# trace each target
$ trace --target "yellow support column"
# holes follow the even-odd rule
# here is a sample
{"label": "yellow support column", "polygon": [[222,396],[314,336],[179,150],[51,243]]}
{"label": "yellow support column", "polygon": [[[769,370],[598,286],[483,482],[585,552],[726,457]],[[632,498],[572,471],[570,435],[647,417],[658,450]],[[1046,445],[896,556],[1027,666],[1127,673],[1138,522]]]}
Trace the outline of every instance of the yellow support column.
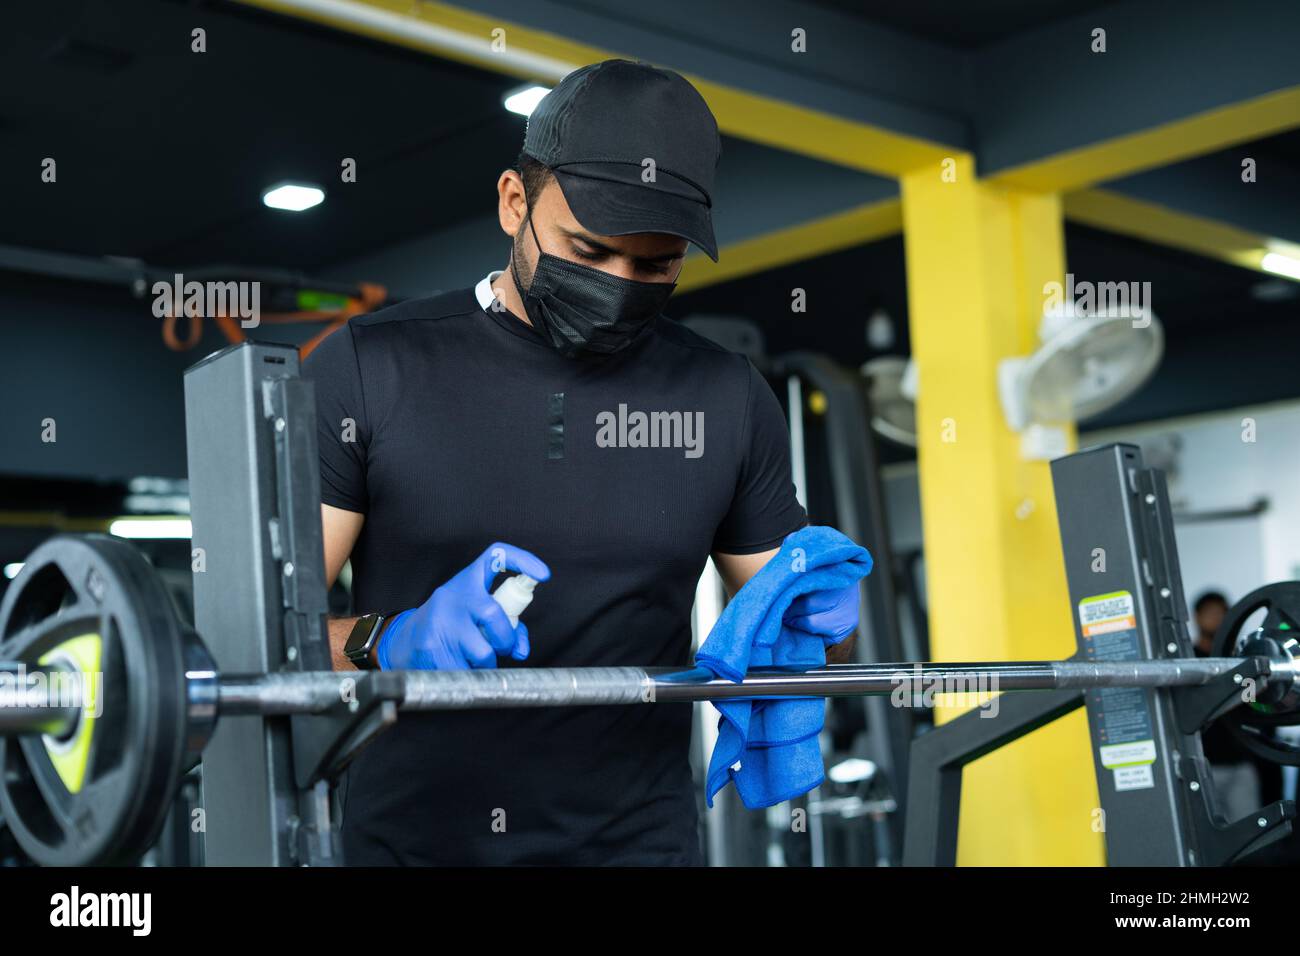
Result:
{"label": "yellow support column", "polygon": [[[1062,658],[1074,653],[1074,639],[1048,463],[1022,461],[1018,435],[1007,426],[996,391],[999,360],[1034,349],[1047,281],[1064,281],[1063,227],[1059,196],[1024,193],[976,181],[973,159],[961,155],[903,176],[901,183],[912,350],[919,369],[918,450],[932,656],[941,661]],[[958,862],[963,865],[1097,865],[1104,862],[1102,838],[1093,818],[1098,801],[1084,710],[1080,710],[967,767],[963,781]],[[940,708],[939,721],[958,715],[954,708]]]}

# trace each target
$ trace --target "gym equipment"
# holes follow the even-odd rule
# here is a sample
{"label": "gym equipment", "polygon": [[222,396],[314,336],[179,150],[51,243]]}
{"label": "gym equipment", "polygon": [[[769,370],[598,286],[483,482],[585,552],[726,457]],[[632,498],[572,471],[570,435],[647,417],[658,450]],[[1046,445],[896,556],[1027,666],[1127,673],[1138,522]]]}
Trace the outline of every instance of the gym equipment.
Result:
{"label": "gym equipment", "polygon": [[[21,847],[37,864],[76,865],[130,862],[156,838],[174,788],[201,752],[206,864],[336,865],[342,862],[329,788],[360,747],[406,711],[510,706],[631,705],[778,695],[894,697],[899,710],[926,704],[929,692],[1037,691],[999,695],[1000,716],[986,720],[982,707],[920,737],[912,746],[905,860],[952,862],[961,765],[1080,705],[1088,706],[1110,862],[1182,865],[1222,863],[1289,831],[1295,806],[1284,801],[1226,826],[1216,810],[1199,730],[1238,702],[1246,685],[1279,716],[1294,712],[1296,664],[1289,647],[1261,639],[1241,646],[1250,656],[1192,657],[1164,482],[1132,446],[1111,445],[1052,463],[1080,652],[1067,661],[952,664],[876,663],[832,666],[809,673],[756,673],[735,685],[701,671],[635,667],[424,672],[332,672],[328,664],[313,391],[297,377],[296,349],[248,343],[211,356],[187,372],[186,383],[195,561],[195,631],[183,625],[146,559],[125,542],[99,536],[53,539],[34,551],[0,603],[0,685],[0,736],[0,810]],[[1109,557],[1098,571],[1097,548]]]}
{"label": "gym equipment", "polygon": [[[649,704],[781,695],[918,695],[926,691],[1019,691],[1094,688],[1202,686],[1240,666],[1238,658],[1175,661],[833,665],[808,673],[759,672],[737,685],[698,669],[616,667],[557,669],[518,668],[443,672],[312,672],[229,675],[215,673],[207,651],[194,633],[182,626],[147,560],[127,542],[102,535],[53,538],[35,551],[7,594],[0,615],[6,673],[25,672],[22,709],[5,715],[0,805],[21,846],[36,862],[52,865],[123,863],[138,857],[156,836],[177,783],[210,736],[217,717],[319,715],[346,711],[367,695],[393,702],[400,711],[581,705]],[[1267,686],[1289,689],[1296,670],[1291,658],[1264,658]],[[75,649],[84,641],[102,646],[102,657]],[[77,766],[68,770],[62,759],[75,750]]]}
{"label": "gym equipment", "polygon": [[1281,800],[1233,822],[1223,817],[1199,732],[1225,713],[1240,713],[1251,696],[1276,702],[1279,714],[1294,708],[1291,652],[1267,641],[1243,645],[1242,652],[1260,656],[1194,658],[1173,530],[1173,519],[1162,472],[1145,467],[1138,447],[1117,443],[1056,459],[1051,466],[1079,659],[1145,662],[1161,667],[1180,667],[1213,660],[1236,660],[1234,668],[1199,685],[1161,691],[1113,686],[1004,697],[997,721],[969,712],[918,739],[913,749],[905,860],[912,865],[945,865],[955,862],[962,766],[1082,706],[1087,709],[1109,865],[1223,866],[1289,833],[1296,806]]}
{"label": "gym equipment", "polygon": [[[1300,582],[1288,581],[1263,586],[1248,594],[1231,608],[1213,639],[1212,652],[1216,655],[1266,655],[1280,659],[1294,660],[1300,651]],[[1300,689],[1270,686],[1246,707],[1235,708],[1221,717],[1232,736],[1251,752],[1268,760],[1292,766],[1300,766],[1300,746],[1273,733],[1272,728],[1300,724],[1300,714],[1296,713],[1296,696]],[[1249,632],[1244,626],[1261,611],[1265,612],[1262,622]]]}
{"label": "gym equipment", "polygon": [[[907,659],[898,614],[897,580],[880,474],[879,452],[871,432],[873,412],[866,381],[820,354],[795,351],[771,360],[770,372],[786,381],[793,473],[805,476],[805,502],[814,521],[835,526],[853,540],[872,542],[873,572],[861,581],[862,607],[854,653],[857,660],[870,664]],[[860,714],[863,753],[878,766],[878,788],[889,796],[896,808],[906,808],[909,753],[916,730],[914,709],[888,706],[886,701],[869,695],[858,706],[828,707],[828,719],[853,726]],[[889,814],[885,822],[891,848],[901,846],[905,822],[901,811]],[[810,828],[813,861],[820,863],[824,852],[820,816],[811,815]],[[828,482],[808,484],[809,461],[819,461]],[[812,400],[815,395],[822,397],[820,412]]]}
{"label": "gym equipment", "polygon": [[[186,671],[206,654],[191,631],[182,627],[161,581],[143,556],[124,540],[97,535],[84,538],[54,538],[36,550],[0,605],[0,635],[9,692],[23,691],[27,705],[21,710],[0,706],[6,737],[0,739],[0,808],[19,843],[32,858],[50,865],[127,862],[139,856],[155,835],[182,773],[198,756],[216,713],[204,699],[208,686],[203,678],[188,679]],[[37,687],[15,673],[19,665],[34,669],[27,677],[43,676]],[[61,691],[62,699],[38,700],[35,690]],[[31,735],[10,737],[25,728]]]}

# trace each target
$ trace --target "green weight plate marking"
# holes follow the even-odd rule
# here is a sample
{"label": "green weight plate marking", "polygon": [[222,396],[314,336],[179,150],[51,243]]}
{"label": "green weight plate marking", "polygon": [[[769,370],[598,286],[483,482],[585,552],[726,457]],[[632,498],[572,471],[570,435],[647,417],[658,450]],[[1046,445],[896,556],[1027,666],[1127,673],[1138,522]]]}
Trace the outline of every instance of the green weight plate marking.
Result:
{"label": "green weight plate marking", "polygon": [[38,660],[41,665],[51,665],[63,660],[70,660],[80,675],[84,694],[81,717],[73,736],[64,742],[48,736],[44,738],[50,761],[69,793],[79,793],[87,776],[97,709],[103,645],[100,635],[91,633],[72,638],[46,653]]}

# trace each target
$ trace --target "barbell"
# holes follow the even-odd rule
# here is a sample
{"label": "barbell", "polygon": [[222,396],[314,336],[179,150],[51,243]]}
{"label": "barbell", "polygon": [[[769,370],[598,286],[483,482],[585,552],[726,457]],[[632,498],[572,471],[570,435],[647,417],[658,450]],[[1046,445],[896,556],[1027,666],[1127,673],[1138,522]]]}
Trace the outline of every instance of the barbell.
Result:
{"label": "barbell", "polygon": [[[807,672],[759,671],[734,684],[701,669],[656,667],[522,668],[437,672],[285,672],[245,675],[219,674],[200,638],[180,620],[156,572],[141,553],[122,539],[93,535],[53,537],[34,551],[0,603],[0,812],[23,850],[37,863],[48,865],[124,864],[136,860],[156,839],[181,777],[198,759],[220,717],[325,714],[355,705],[358,680],[382,682],[382,694],[407,712],[483,708],[646,704],[775,697],[828,697],[902,694],[915,703],[918,691],[981,692],[1202,685],[1241,666],[1243,656],[1132,662],[1074,661],[833,665]],[[1261,692],[1274,719],[1300,721],[1293,647],[1261,633],[1241,646],[1260,661]],[[1276,593],[1279,614],[1294,615],[1297,592]]]}

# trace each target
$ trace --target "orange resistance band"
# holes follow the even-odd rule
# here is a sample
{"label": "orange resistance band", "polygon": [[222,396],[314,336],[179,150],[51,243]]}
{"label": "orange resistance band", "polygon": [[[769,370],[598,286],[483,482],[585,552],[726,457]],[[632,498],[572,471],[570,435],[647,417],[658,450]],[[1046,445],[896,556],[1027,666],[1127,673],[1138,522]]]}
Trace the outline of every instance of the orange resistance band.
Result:
{"label": "orange resistance band", "polygon": [[[303,361],[327,336],[341,327],[352,317],[373,311],[387,299],[386,287],[372,283],[358,283],[358,296],[349,297],[345,306],[338,310],[318,310],[265,314],[260,317],[260,323],[281,324],[312,322],[326,322],[326,327],[298,348]],[[189,326],[187,336],[183,341],[176,336],[177,315],[168,313],[164,318],[162,336],[167,347],[175,351],[183,351],[195,347],[202,339],[202,316],[188,314]],[[223,314],[213,316],[217,325],[230,343],[237,344],[245,340],[244,331],[236,318]]]}

